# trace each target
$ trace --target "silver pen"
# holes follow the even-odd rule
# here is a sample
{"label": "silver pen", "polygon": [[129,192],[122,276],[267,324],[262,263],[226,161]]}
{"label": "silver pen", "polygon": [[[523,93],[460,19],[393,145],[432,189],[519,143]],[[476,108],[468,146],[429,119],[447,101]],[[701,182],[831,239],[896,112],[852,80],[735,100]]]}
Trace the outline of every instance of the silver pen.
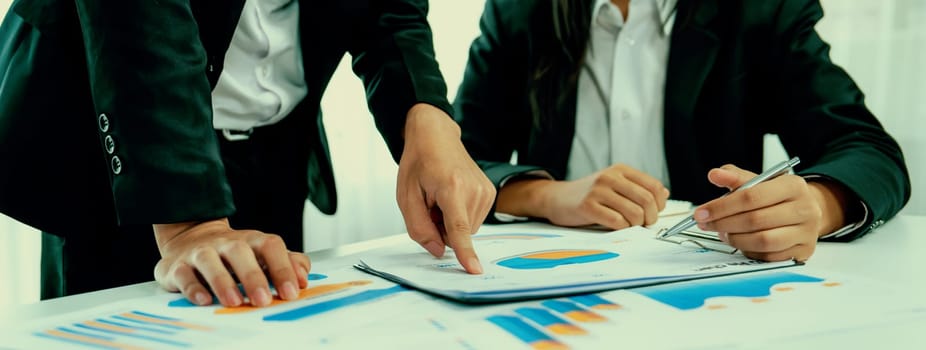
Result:
{"label": "silver pen", "polygon": [[[747,189],[765,181],[770,180],[788,172],[795,166],[800,163],[800,159],[797,157],[792,158],[792,159],[779,163],[753,178],[732,191],[724,195],[725,196],[733,192]],[[658,238],[665,238],[679,233],[695,225],[696,221],[692,215],[673,226],[667,230],[660,231],[657,235]]]}

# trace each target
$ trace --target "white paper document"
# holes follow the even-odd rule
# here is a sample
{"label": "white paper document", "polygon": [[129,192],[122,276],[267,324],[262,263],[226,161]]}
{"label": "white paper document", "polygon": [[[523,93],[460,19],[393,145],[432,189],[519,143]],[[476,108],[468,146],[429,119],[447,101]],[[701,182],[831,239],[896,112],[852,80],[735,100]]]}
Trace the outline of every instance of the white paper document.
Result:
{"label": "white paper document", "polygon": [[482,275],[470,275],[465,272],[450,250],[440,259],[435,258],[413,243],[375,251],[365,255],[355,267],[361,270],[407,286],[459,301],[474,303],[519,300],[651,285],[778,268],[796,265],[794,261],[774,262],[762,262],[749,259],[739,254],[726,254],[706,249],[673,244],[654,239],[656,231],[646,228],[634,227],[609,233],[590,233],[564,229],[548,228],[528,232],[524,230],[517,231],[474,235],[473,240],[484,269]]}
{"label": "white paper document", "polygon": [[[285,301],[276,299],[270,307],[194,306],[177,293],[118,301],[80,311],[0,326],[0,349],[30,350],[35,349],[263,349],[269,346],[320,349],[400,349],[423,348],[471,350],[488,349],[597,349],[611,347],[655,349],[740,348],[757,344],[776,345],[783,340],[801,339],[804,348],[827,348],[826,336],[863,333],[868,328],[923,324],[926,314],[922,298],[913,294],[903,285],[889,285],[859,277],[800,267],[605,292],[502,304],[472,305],[448,302],[357,271],[349,266],[357,257],[339,261],[314,264],[308,288],[301,290],[299,300]],[[915,333],[899,338],[900,344],[917,338]]]}
{"label": "white paper document", "polygon": [[[642,349],[755,349],[778,348],[783,341],[795,341],[799,348],[833,348],[832,338],[851,334],[879,334],[866,330],[910,324],[922,324],[926,316],[922,301],[893,288],[855,276],[827,273],[800,267],[598,293],[510,303],[475,305],[423,300],[402,316],[364,328],[346,328],[335,334],[328,334],[317,342],[326,348],[357,349],[370,347],[399,349],[422,348],[470,350],[477,349],[596,349],[619,348]],[[902,338],[893,340],[897,344],[908,344],[919,333],[901,333]]]}
{"label": "white paper document", "polygon": [[687,214],[691,212],[692,208],[692,203],[687,201],[675,200],[670,199],[666,201],[666,204],[663,210],[659,212],[659,218],[678,215]]}

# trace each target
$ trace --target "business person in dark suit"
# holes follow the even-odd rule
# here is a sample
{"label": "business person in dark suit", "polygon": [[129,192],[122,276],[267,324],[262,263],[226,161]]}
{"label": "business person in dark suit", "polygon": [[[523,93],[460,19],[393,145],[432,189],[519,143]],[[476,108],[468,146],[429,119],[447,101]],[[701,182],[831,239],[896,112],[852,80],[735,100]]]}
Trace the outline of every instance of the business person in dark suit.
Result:
{"label": "business person in dark suit", "polygon": [[[454,103],[466,147],[499,190],[491,220],[507,219],[500,214],[541,218],[566,226],[598,224],[614,229],[653,223],[668,197],[701,203],[694,215],[701,229],[719,232],[722,239],[751,257],[765,260],[806,259],[813,254],[817,239],[848,241],[868,233],[897,213],[910,197],[910,182],[901,150],[866,107],[862,93],[847,74],[829,60],[828,46],[813,29],[823,12],[817,0],[566,0],[538,1],[488,0],[481,21],[482,34],[473,42],[464,79]],[[803,160],[794,175],[786,175],[718,199],[725,191],[736,188],[762,170],[763,136],[777,133],[788,153]],[[516,151],[516,164],[509,162]]]}
{"label": "business person in dark suit", "polygon": [[343,54],[352,54],[354,71],[364,82],[377,127],[400,165],[397,196],[410,236],[433,254],[441,255],[450,244],[467,272],[481,271],[469,239],[490,208],[495,190],[463,148],[458,127],[450,117],[445,86],[433,54],[426,1],[409,0],[301,1],[286,0],[188,1],[17,0],[0,29],[0,145],[0,212],[63,239],[63,244],[44,246],[43,269],[66,279],[66,285],[51,292],[71,294],[149,280],[154,266],[156,279],[166,290],[179,291],[198,305],[211,303],[210,288],[224,305],[239,305],[244,297],[234,285],[240,280],[252,305],[269,305],[268,276],[284,299],[293,299],[305,285],[310,260],[303,254],[290,251],[302,249],[302,211],[306,197],[327,214],[336,210],[335,185],[319,107],[320,98]]}

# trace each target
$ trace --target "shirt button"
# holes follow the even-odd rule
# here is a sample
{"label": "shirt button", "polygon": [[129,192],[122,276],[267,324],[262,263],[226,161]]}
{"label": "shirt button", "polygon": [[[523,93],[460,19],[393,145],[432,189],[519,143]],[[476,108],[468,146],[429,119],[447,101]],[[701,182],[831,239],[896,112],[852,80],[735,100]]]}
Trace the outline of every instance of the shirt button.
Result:
{"label": "shirt button", "polygon": [[117,175],[121,173],[122,168],[122,164],[120,159],[118,156],[114,156],[111,160],[111,165],[113,173]]}
{"label": "shirt button", "polygon": [[112,154],[114,153],[115,145],[114,141],[111,135],[107,135],[104,139],[104,145],[106,150],[108,154]]}
{"label": "shirt button", "polygon": [[104,113],[103,113],[99,115],[98,119],[99,127],[102,132],[106,132],[109,130],[110,126],[110,122],[106,114]]}
{"label": "shirt button", "polygon": [[628,43],[630,46],[634,46],[635,44],[635,40],[633,39],[628,39]]}
{"label": "shirt button", "polygon": [[630,113],[626,111],[622,111],[620,116],[623,120],[627,120],[631,118]]}

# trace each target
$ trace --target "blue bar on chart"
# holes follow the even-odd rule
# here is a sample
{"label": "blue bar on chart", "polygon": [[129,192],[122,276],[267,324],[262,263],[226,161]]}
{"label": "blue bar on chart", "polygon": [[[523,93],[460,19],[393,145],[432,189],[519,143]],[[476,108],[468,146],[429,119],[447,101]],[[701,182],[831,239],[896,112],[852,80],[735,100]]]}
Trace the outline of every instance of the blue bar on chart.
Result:
{"label": "blue bar on chart", "polygon": [[402,292],[408,291],[409,289],[400,285],[397,285],[389,288],[369,290],[343,297],[305,306],[279,313],[268,315],[263,318],[264,321],[295,321],[331,311],[364,303],[384,298]]}
{"label": "blue bar on chart", "polygon": [[599,310],[614,310],[621,309],[620,305],[603,298],[601,296],[594,294],[589,294],[583,295],[569,297],[568,299],[575,302],[580,304],[588,308]]}
{"label": "blue bar on chart", "polygon": [[546,309],[530,307],[516,308],[515,313],[539,325],[551,333],[557,335],[585,335],[589,333],[586,330],[569,322],[566,320],[555,315]]}
{"label": "blue bar on chart", "polygon": [[527,323],[519,317],[514,316],[494,315],[485,319],[517,338],[532,348],[538,350],[555,350],[568,349],[569,347]]}
{"label": "blue bar on chart", "polygon": [[559,313],[571,320],[578,322],[606,322],[607,318],[599,314],[581,307],[575,303],[559,300],[548,300],[541,302],[541,305]]}
{"label": "blue bar on chart", "polygon": [[[47,339],[62,343],[77,344],[90,348],[107,349],[151,349],[174,348],[188,348],[196,346],[189,338],[182,335],[195,333],[206,335],[213,333],[215,329],[209,326],[186,322],[178,318],[169,317],[136,310],[87,320],[34,333],[36,337]],[[204,341],[209,341],[208,335]]]}

